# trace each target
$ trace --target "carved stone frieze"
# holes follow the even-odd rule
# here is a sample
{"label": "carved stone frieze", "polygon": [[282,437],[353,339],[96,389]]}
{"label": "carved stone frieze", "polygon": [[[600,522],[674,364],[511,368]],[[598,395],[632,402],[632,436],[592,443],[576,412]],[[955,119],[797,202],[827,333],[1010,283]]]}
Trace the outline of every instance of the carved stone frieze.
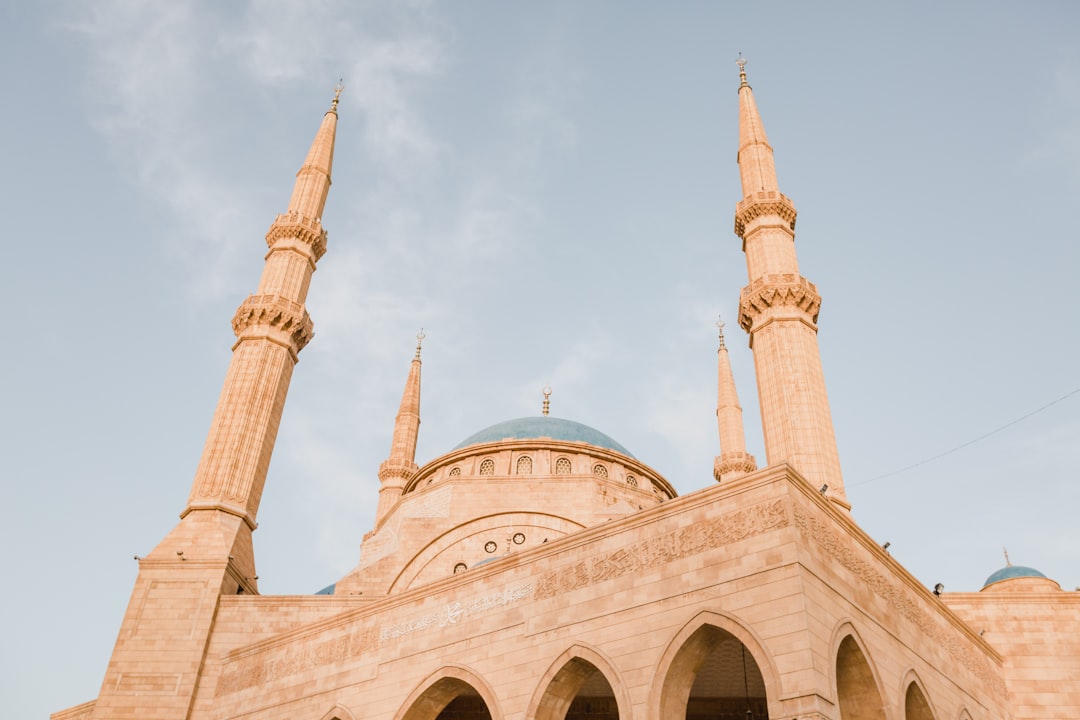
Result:
{"label": "carved stone frieze", "polygon": [[538,600],[549,598],[630,573],[634,573],[708,550],[726,545],[789,525],[785,500],[776,500],[741,509],[707,521],[701,522],[606,553],[598,554],[576,563],[547,572],[538,579],[534,597]]}
{"label": "carved stone frieze", "polygon": [[322,228],[320,219],[308,217],[296,212],[277,215],[266,236],[267,245],[272,248],[277,241],[284,238],[292,238],[310,246],[316,261],[325,254],[327,247],[327,232]]}
{"label": "carved stone frieze", "polygon": [[821,299],[814,284],[803,277],[792,273],[764,275],[742,289],[740,294],[739,325],[749,333],[756,318],[769,308],[784,306],[797,308],[806,313],[812,323],[816,323],[820,309]]}
{"label": "carved stone frieze", "polygon": [[746,226],[759,217],[774,215],[779,217],[788,224],[790,230],[794,232],[797,212],[791,200],[778,191],[763,191],[746,196],[736,207],[734,230],[737,236],[744,239]]}
{"label": "carved stone frieze", "polygon": [[1005,682],[993,670],[986,658],[974,653],[959,631],[932,616],[914,592],[900,584],[891,580],[860,552],[858,547],[847,541],[820,519],[812,516],[796,504],[793,508],[794,523],[803,536],[815,543],[856,576],[891,606],[895,613],[917,626],[919,630],[972,672],[1000,697],[1005,697]]}
{"label": "carved stone frieze", "polygon": [[279,331],[287,337],[298,352],[308,343],[313,335],[313,324],[305,308],[300,304],[276,295],[251,295],[241,305],[236,312],[232,321],[233,332],[239,337],[250,327],[263,326]]}

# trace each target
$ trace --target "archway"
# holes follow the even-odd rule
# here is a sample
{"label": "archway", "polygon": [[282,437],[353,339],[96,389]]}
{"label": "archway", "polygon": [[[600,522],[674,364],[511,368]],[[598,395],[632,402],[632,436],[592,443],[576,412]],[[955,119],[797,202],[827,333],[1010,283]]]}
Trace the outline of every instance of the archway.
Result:
{"label": "archway", "polygon": [[[629,720],[629,703],[624,691],[617,696],[611,682],[619,684],[618,677],[609,661],[596,651],[577,644],[561,655],[541,680],[541,684],[526,716],[532,720]],[[622,715],[619,708],[624,707]]]}
{"label": "archway", "polygon": [[399,720],[501,720],[501,715],[495,704],[495,699],[489,688],[472,673],[464,668],[450,667],[437,673],[438,678],[432,682],[430,678],[411,694],[404,707],[395,717]]}
{"label": "archway", "polygon": [[836,657],[836,683],[841,720],[878,720],[885,717],[884,704],[871,668],[860,646],[852,635],[847,635],[840,643]]}
{"label": "archway", "polygon": [[711,625],[702,625],[686,639],[671,662],[663,686],[661,698],[661,718],[684,718],[688,720],[768,720],[767,693],[762,672],[751,649],[732,633]]}
{"label": "archway", "polygon": [[913,681],[907,687],[904,704],[905,712],[905,720],[934,720],[934,716],[927,699],[925,695],[917,682]]}

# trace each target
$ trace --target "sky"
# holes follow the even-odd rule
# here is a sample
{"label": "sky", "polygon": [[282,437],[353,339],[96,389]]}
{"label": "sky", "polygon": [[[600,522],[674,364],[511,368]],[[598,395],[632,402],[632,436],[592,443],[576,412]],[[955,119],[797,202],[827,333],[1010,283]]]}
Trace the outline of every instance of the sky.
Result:
{"label": "sky", "polygon": [[822,294],[819,342],[852,517],[922,583],[973,592],[1006,561],[1036,567],[1070,591],[1080,584],[1077,451],[1080,446],[1080,325],[1075,316],[1080,178],[1080,7],[1070,2],[1005,3],[432,2],[49,2],[0,4],[4,248],[10,344],[1,357],[0,441],[7,519],[0,527],[6,553],[1,708],[5,717],[38,717],[95,698],[137,573],[137,562],[173,527],[185,503],[230,355],[232,313],[259,281],[269,223],[285,209],[294,179],[339,78],[343,78],[333,184],[323,221],[330,238],[307,299],[316,332],[296,367],[258,518],[255,552],[263,594],[312,594],[357,565],[361,538],[372,527],[377,484],[419,328],[425,331],[419,463],[434,459],[483,426],[540,412],[543,386],[552,386],[552,414],[586,423],[612,436],[685,494],[714,483],[717,315],[723,315],[751,451],[765,465],[751,354],[734,314],[747,271],[732,217],[738,199],[736,58],[741,51],[776,158],[780,188],[799,208],[796,246],[802,272]]}

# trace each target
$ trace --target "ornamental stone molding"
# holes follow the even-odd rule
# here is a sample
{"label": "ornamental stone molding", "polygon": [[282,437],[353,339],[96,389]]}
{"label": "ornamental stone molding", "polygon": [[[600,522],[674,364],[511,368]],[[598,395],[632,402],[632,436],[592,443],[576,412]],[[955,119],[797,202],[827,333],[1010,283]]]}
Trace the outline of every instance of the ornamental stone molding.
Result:
{"label": "ornamental stone molding", "polygon": [[300,304],[283,297],[275,295],[250,295],[238,308],[231,323],[236,336],[241,339],[250,328],[263,327],[281,334],[284,341],[290,343],[297,353],[305,347],[313,335],[313,324],[305,308]]}
{"label": "ornamental stone molding", "polygon": [[278,215],[266,235],[266,241],[269,247],[273,248],[276,242],[282,239],[294,239],[311,247],[315,262],[322,257],[327,249],[327,232],[322,228],[320,219],[308,217],[297,212],[291,212]]}
{"label": "ornamental stone molding", "polygon": [[791,307],[802,311],[809,317],[811,324],[816,324],[820,309],[821,299],[815,285],[802,276],[791,273],[762,275],[740,291],[739,325],[749,333],[757,318],[769,309],[776,307]]}
{"label": "ornamental stone molding", "polygon": [[758,218],[771,215],[777,216],[788,223],[789,229],[793,232],[795,228],[797,211],[789,198],[777,191],[762,191],[748,195],[737,204],[735,216],[735,234],[741,238],[745,239],[746,226]]}
{"label": "ornamental stone molding", "polygon": [[378,477],[383,484],[392,479],[398,479],[397,485],[402,486],[415,474],[419,466],[415,463],[409,463],[405,464],[392,462],[387,460],[380,465],[378,472]]}
{"label": "ornamental stone molding", "polygon": [[757,471],[756,461],[753,455],[743,452],[724,452],[714,460],[714,478],[719,482],[725,478],[730,480]]}

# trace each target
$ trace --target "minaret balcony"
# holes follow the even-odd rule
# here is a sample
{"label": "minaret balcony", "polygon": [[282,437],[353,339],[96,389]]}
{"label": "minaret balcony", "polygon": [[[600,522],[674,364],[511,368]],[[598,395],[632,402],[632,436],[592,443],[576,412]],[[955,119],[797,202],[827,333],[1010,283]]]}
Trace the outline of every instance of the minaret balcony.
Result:
{"label": "minaret balcony", "polygon": [[746,227],[759,218],[770,216],[776,216],[785,222],[790,231],[794,232],[797,212],[792,202],[788,197],[777,191],[761,191],[746,196],[736,207],[734,230],[736,235],[745,240]]}
{"label": "minaret balcony", "polygon": [[264,337],[287,347],[295,354],[304,348],[313,335],[313,323],[303,305],[277,295],[250,295],[238,308],[232,321],[233,330],[239,342],[249,338]]}
{"label": "minaret balcony", "polygon": [[266,242],[270,248],[274,248],[277,243],[282,240],[296,240],[305,245],[309,246],[316,262],[327,251],[327,233],[322,227],[320,219],[306,216],[296,211],[278,215],[272,224],[266,236]]}
{"label": "minaret balcony", "polygon": [[742,289],[740,294],[739,323],[744,330],[749,332],[786,311],[797,316],[803,315],[811,326],[815,326],[820,309],[821,299],[814,284],[802,276],[790,273],[764,275],[758,278]]}

